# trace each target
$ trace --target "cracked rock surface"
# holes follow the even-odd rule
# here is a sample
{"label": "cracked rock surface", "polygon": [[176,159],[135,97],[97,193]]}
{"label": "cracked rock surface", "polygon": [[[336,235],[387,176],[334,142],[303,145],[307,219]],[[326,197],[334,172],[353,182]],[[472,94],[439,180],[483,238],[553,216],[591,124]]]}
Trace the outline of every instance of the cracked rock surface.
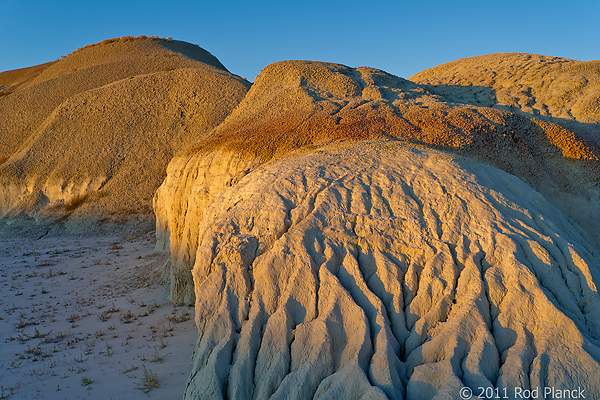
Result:
{"label": "cracked rock surface", "polygon": [[362,142],[325,147],[267,163],[224,189],[206,206],[198,230],[198,245],[193,269],[199,337],[185,399],[290,399],[318,398],[371,399],[455,399],[461,387],[551,387],[568,389],[579,386],[591,393],[600,393],[600,299],[596,288],[600,275],[596,261],[598,252],[585,233],[522,181],[495,168],[443,152],[395,142]]}

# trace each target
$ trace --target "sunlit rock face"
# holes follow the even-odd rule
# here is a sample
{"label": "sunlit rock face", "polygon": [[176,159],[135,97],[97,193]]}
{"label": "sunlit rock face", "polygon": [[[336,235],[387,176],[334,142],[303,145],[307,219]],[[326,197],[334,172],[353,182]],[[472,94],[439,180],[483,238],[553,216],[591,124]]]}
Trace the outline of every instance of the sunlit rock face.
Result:
{"label": "sunlit rock face", "polygon": [[164,178],[166,167],[173,156],[223,121],[244,96],[250,84],[227,71],[218,60],[200,47],[183,42],[146,38],[121,38],[107,41],[81,49],[58,61],[22,71],[10,71],[0,74],[0,83],[9,78],[20,83],[11,85],[0,99],[0,234],[34,233],[42,235],[60,225],[75,233],[93,231],[107,222],[121,223],[130,220],[138,227],[147,221],[153,226],[152,197]]}
{"label": "sunlit rock face", "polygon": [[[493,165],[520,178],[541,193],[554,205],[585,228],[596,243],[600,243],[599,163],[598,150],[572,131],[550,122],[532,119],[505,111],[458,102],[429,91],[427,86],[417,84],[372,68],[351,68],[337,64],[303,61],[285,61],[266,66],[244,98],[225,120],[209,133],[199,138],[196,144],[174,157],[168,166],[166,178],[154,197],[154,209],[157,219],[157,249],[170,249],[172,257],[168,273],[171,277],[171,297],[177,303],[193,303],[193,285],[190,271],[195,262],[198,232],[207,204],[225,187],[230,186],[268,160],[277,159],[299,149],[310,149],[334,142],[388,138],[417,143],[467,156]],[[454,93],[455,97],[460,95],[460,87]]]}
{"label": "sunlit rock face", "polygon": [[458,399],[460,389],[485,387],[506,389],[513,398],[516,390],[581,388],[589,393],[600,393],[600,337],[598,247],[598,148],[569,127],[477,104],[461,98],[462,88],[446,88],[444,94],[427,84],[417,84],[374,69],[304,61],[287,61],[266,66],[239,105],[216,128],[170,162],[165,180],[154,196],[159,249],[170,250],[171,299],[177,303],[195,303],[199,336],[185,399],[329,399]]}
{"label": "sunlit rock face", "polygon": [[585,233],[521,180],[492,167],[442,152],[395,142],[359,142],[327,147],[268,163],[225,189],[206,205],[198,230],[198,244],[193,270],[199,338],[185,399],[284,399],[327,398],[456,399],[461,387],[585,388],[588,393],[600,393],[600,299],[596,287],[599,277],[597,251]]}

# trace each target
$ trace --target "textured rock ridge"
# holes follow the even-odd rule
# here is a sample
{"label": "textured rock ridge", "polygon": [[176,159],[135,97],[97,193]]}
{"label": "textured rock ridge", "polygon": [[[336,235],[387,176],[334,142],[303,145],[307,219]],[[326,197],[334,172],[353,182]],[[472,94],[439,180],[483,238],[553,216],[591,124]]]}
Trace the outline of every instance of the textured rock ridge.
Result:
{"label": "textured rock ridge", "polygon": [[[598,250],[598,151],[594,143],[565,126],[459,100],[458,91],[446,95],[374,69],[304,61],[287,61],[265,67],[243,100],[220,125],[170,162],[165,180],[153,198],[157,221],[157,248],[171,251],[172,300],[183,303],[195,302],[199,336],[185,399],[289,399],[457,399],[462,387],[521,388],[582,388],[592,395],[600,392],[600,314]],[[585,231],[554,206],[581,222]]]}
{"label": "textured rock ridge", "polygon": [[197,46],[181,42],[144,38],[138,39],[128,38],[86,47],[44,68],[41,73],[21,85],[13,92],[0,98],[0,203],[1,231],[10,234],[39,229],[45,232],[48,226],[60,223],[70,231],[83,231],[95,229],[101,221],[120,222],[131,218],[152,221],[152,196],[164,178],[167,164],[174,155],[220,123],[246,94],[249,83],[230,73],[210,54]]}
{"label": "textured rock ridge", "polygon": [[240,106],[220,126],[189,152],[223,146],[265,160],[300,147],[323,144],[332,141],[390,137],[429,145],[484,161],[517,176],[543,194],[556,206],[583,226],[600,244],[600,211],[597,200],[600,196],[598,188],[600,172],[598,148],[593,140],[585,140],[577,132],[551,122],[522,116],[507,111],[472,105],[460,86],[449,85],[442,94],[432,91],[430,85],[420,85],[371,68],[349,68],[342,65],[303,61],[287,61],[270,65],[263,70]]}
{"label": "textured rock ridge", "polygon": [[384,138],[405,140],[447,150],[489,163],[517,176],[545,195],[552,203],[580,223],[595,240],[600,240],[600,209],[598,205],[598,150],[572,131],[550,122],[532,119],[501,110],[459,103],[429,92],[425,87],[372,68],[363,67],[354,69],[342,65],[305,61],[287,61],[270,65],[262,71],[244,99],[220,125],[185,152],[173,158],[164,183],[155,196],[154,206],[157,217],[158,247],[165,249],[168,243],[171,252],[172,298],[177,302],[193,302],[190,271],[196,258],[197,227],[201,222],[205,206],[225,187],[266,161],[283,156],[298,149],[305,150],[336,141]]}
{"label": "textured rock ridge", "polygon": [[[588,134],[596,140],[600,138],[600,60],[585,61],[585,62],[558,57],[518,53],[500,53],[461,59],[434,67],[418,73],[410,78],[414,82],[428,86],[432,91],[455,98],[459,101],[482,106],[494,107],[541,117],[551,117],[553,121],[560,121],[573,128]],[[591,125],[586,126],[569,124],[569,120]]]}
{"label": "textured rock ridge", "polygon": [[206,206],[198,226],[198,246],[193,270],[199,338],[186,394],[186,399],[307,399],[347,398],[352,399],[457,399],[460,387],[584,388],[589,393],[600,393],[600,316],[598,252],[585,233],[522,181],[495,168],[434,150],[393,142],[358,142],[323,148],[270,162],[244,176],[237,184],[222,189]]}

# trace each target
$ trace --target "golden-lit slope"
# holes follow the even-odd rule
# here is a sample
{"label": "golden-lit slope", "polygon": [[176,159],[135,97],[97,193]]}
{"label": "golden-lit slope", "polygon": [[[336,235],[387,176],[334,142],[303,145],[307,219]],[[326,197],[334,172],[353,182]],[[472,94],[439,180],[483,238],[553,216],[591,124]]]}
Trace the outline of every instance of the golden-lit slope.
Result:
{"label": "golden-lit slope", "polygon": [[267,160],[297,148],[339,140],[387,137],[427,144],[488,160],[505,170],[535,184],[539,171],[534,171],[550,157],[553,161],[540,167],[545,173],[556,167],[562,170],[565,159],[599,160],[597,149],[566,129],[554,124],[522,117],[500,110],[455,103],[442,96],[430,93],[425,87],[375,69],[362,67],[354,69],[339,65],[304,61],[287,61],[270,65],[261,72],[245,99],[226,121],[191,149],[187,153],[221,147],[237,150],[250,156]]}
{"label": "golden-lit slope", "polygon": [[[570,131],[553,123],[530,119],[507,111],[452,102],[441,96],[430,93],[425,87],[372,68],[349,68],[341,65],[306,61],[287,61],[273,64],[263,70],[242,102],[219,126],[184,153],[175,157],[169,166],[167,178],[156,194],[155,206],[158,222],[159,248],[171,247],[173,274],[172,293],[176,301],[188,301],[193,297],[189,270],[195,259],[198,227],[206,206],[218,192],[268,160],[277,159],[299,149],[306,151],[334,141],[385,138],[423,144],[464,155],[489,163],[517,176],[548,197],[551,202],[580,223],[599,241],[600,208],[593,199],[598,195],[598,150]],[[572,207],[583,203],[586,207]]]}
{"label": "golden-lit slope", "polygon": [[199,47],[179,42],[144,38],[129,40],[117,40],[84,48],[51,65],[27,85],[0,99],[0,119],[4,118],[0,131],[0,153],[5,157],[0,166],[0,215],[15,220],[3,230],[12,234],[26,214],[41,223],[74,217],[91,225],[70,227],[75,230],[91,228],[98,220],[115,219],[138,214],[151,219],[151,197],[164,177],[166,165],[174,154],[220,123],[246,94],[249,83],[227,72],[215,58]]}
{"label": "golden-lit slope", "polygon": [[36,77],[55,62],[46,63],[30,67],[0,72],[0,97],[7,95],[18,89],[21,85],[25,85]]}
{"label": "golden-lit slope", "polygon": [[[80,70],[100,65],[112,64],[116,62],[133,61],[138,64],[138,68],[144,62],[150,62],[155,70],[176,68],[181,66],[182,61],[180,57],[203,63],[221,70],[228,71],[217,58],[198,46],[186,42],[155,38],[142,37],[137,38],[129,37],[110,39],[78,49],[57,63],[46,69],[29,84],[33,85]],[[166,62],[163,58],[176,58]]]}
{"label": "golden-lit slope", "polygon": [[418,73],[410,78],[415,83],[432,86],[433,91],[446,95],[461,102],[491,107],[497,107],[529,114],[563,119],[595,124],[600,123],[600,60],[583,62],[569,59],[531,54],[513,53],[500,53],[462,59],[437,66]]}
{"label": "golden-lit slope", "polygon": [[199,68],[211,70],[216,72],[225,70],[215,58],[197,46],[159,39],[141,38],[135,39],[118,40],[86,47],[45,68],[41,74],[21,86],[11,94],[0,97],[0,162],[11,156],[51,113],[58,105],[71,96],[81,92],[102,86],[125,78],[148,73],[168,71],[179,68]]}

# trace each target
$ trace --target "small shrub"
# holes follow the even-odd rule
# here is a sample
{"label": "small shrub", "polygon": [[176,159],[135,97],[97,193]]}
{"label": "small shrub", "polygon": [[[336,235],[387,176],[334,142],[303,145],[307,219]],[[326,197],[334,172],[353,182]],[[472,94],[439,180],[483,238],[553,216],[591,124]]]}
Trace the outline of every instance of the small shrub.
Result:
{"label": "small shrub", "polygon": [[151,359],[150,358],[150,362],[155,363],[161,363],[165,360],[164,359],[159,353],[157,348],[155,346],[155,351]]}
{"label": "small shrub", "polygon": [[149,393],[152,389],[161,387],[159,382],[157,374],[153,373],[148,369],[144,365],[144,375],[141,381],[137,384],[137,388],[141,390],[145,393]]}
{"label": "small shrub", "polygon": [[72,312],[67,318],[67,321],[71,323],[73,323],[78,320],[82,318],[82,315],[76,312]]}
{"label": "small shrub", "polygon": [[35,328],[35,332],[33,336],[30,337],[33,339],[42,339],[46,338],[49,334],[50,332],[45,333],[41,333],[37,328]]}
{"label": "small shrub", "polygon": [[3,384],[1,385],[0,386],[0,399],[8,399],[14,394],[15,394],[18,387],[3,386],[5,385]]}
{"label": "small shrub", "polygon": [[126,374],[138,369],[139,367],[132,365],[132,366],[128,368],[126,366],[123,370],[119,371],[123,374]]}
{"label": "small shrub", "polygon": [[98,319],[103,322],[105,322],[109,320],[111,315],[110,315],[111,313],[107,311],[104,311],[98,315]]}
{"label": "small shrub", "polygon": [[118,309],[114,304],[107,310],[110,313],[116,313],[120,311],[119,307]]}
{"label": "small shrub", "polygon": [[78,363],[82,363],[86,362],[89,358],[90,357],[84,357],[84,355],[83,353],[80,357],[76,357],[75,356],[74,361]]}
{"label": "small shrub", "polygon": [[190,313],[186,310],[182,310],[180,314],[178,316],[176,308],[174,309],[170,316],[167,316],[166,319],[170,322],[175,323],[179,323],[187,321],[191,319],[191,317]]}
{"label": "small shrub", "polygon": [[131,311],[132,310],[128,310],[124,313],[120,313],[119,318],[120,322],[126,324],[132,323],[136,318]]}

